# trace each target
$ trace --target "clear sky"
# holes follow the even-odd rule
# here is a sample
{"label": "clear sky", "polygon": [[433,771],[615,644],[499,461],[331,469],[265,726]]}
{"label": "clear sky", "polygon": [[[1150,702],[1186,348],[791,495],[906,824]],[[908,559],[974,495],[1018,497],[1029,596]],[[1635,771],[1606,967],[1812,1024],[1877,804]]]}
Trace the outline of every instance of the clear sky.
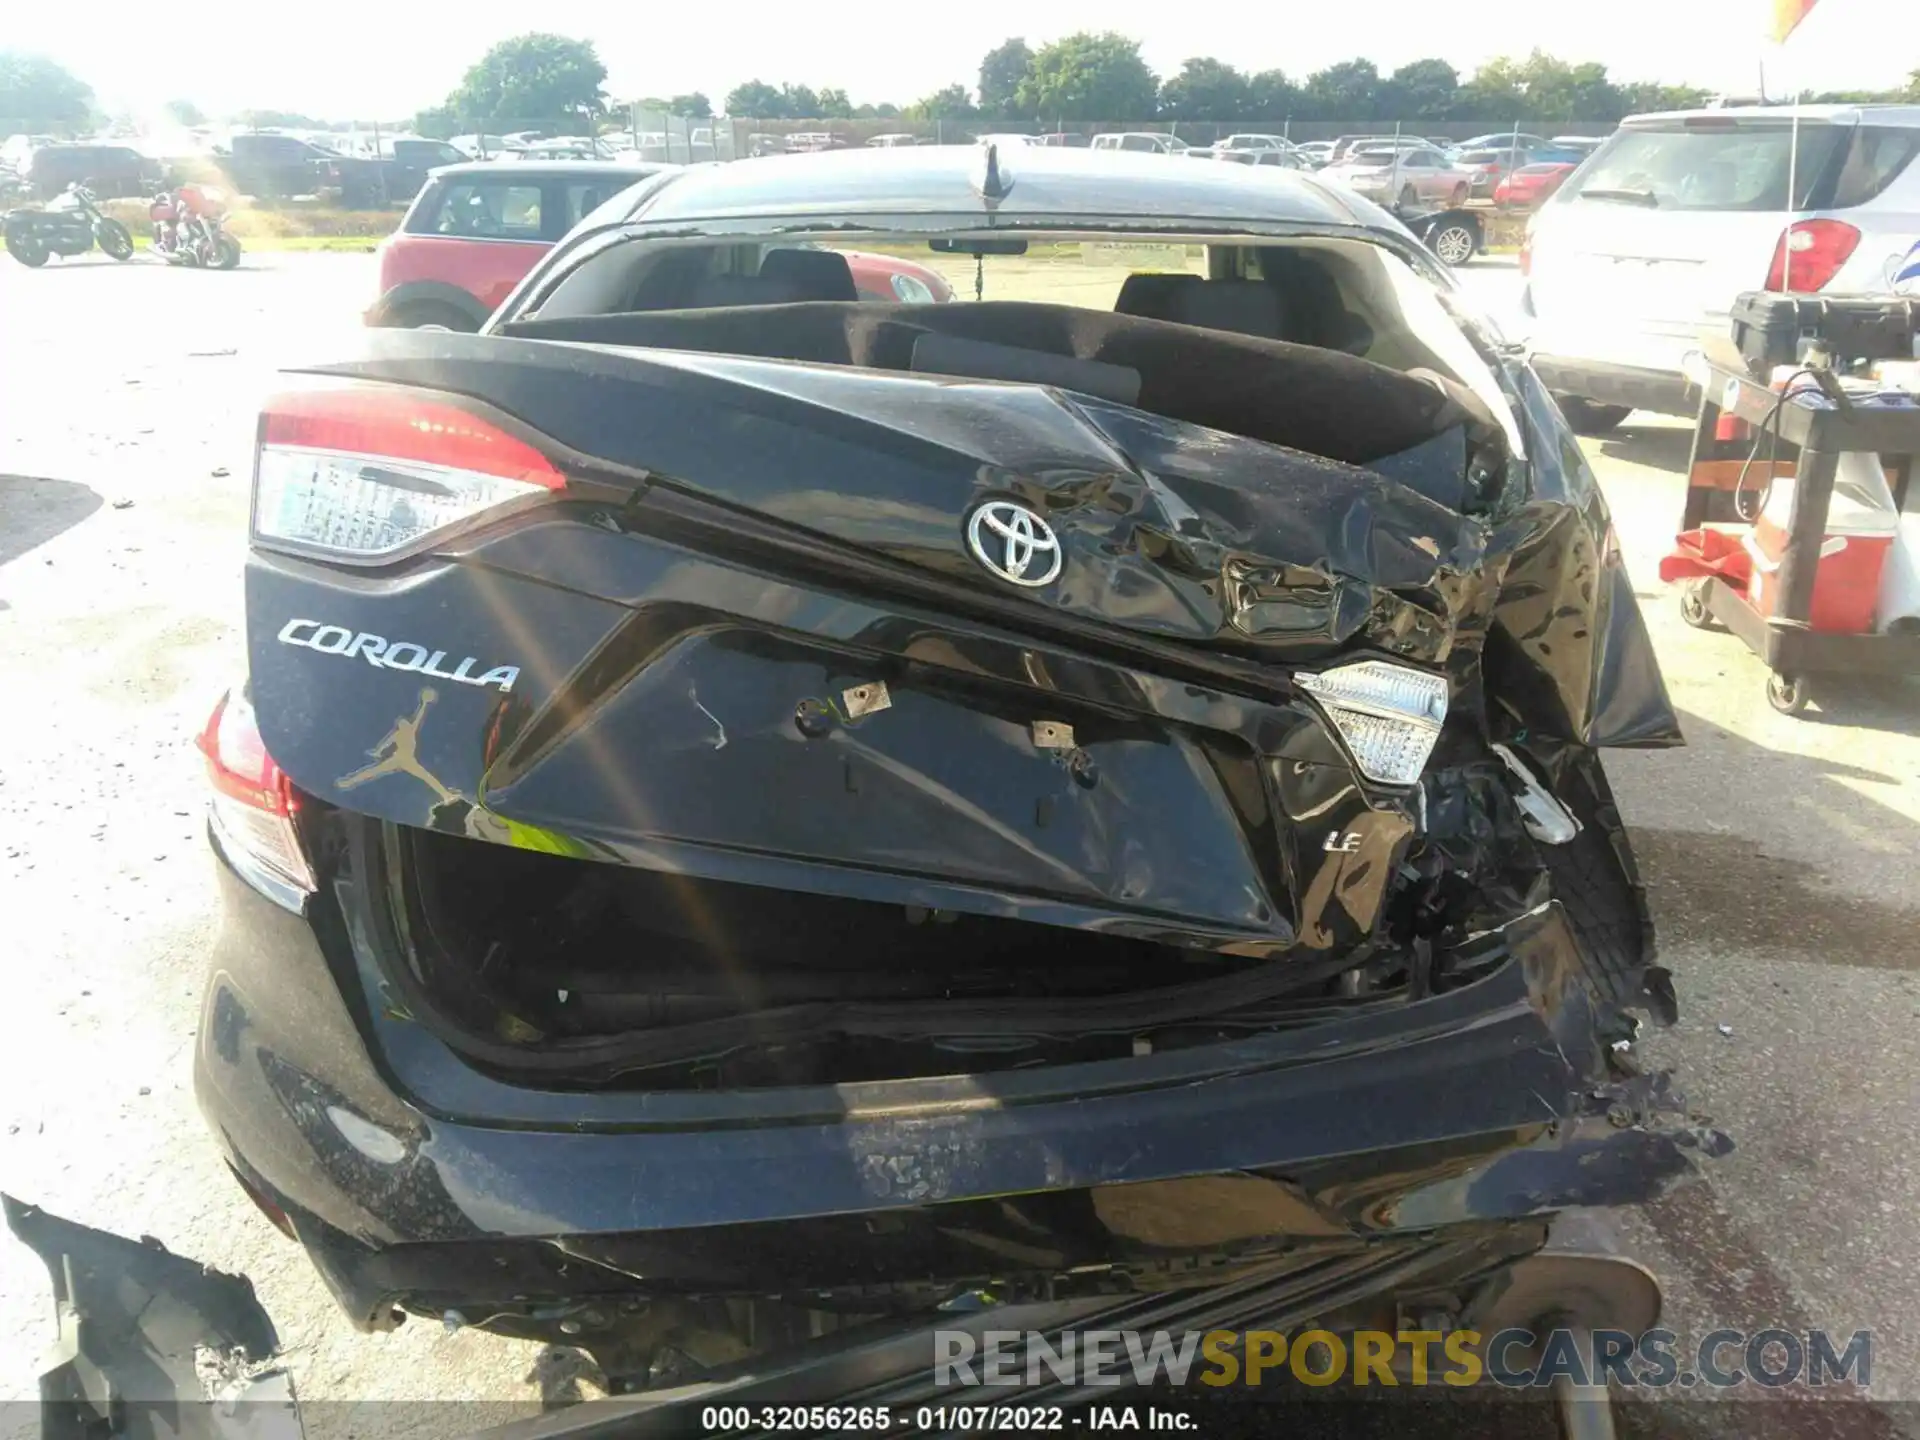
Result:
{"label": "clear sky", "polygon": [[489,44],[533,28],[593,39],[609,71],[609,93],[616,99],[703,89],[718,107],[728,89],[749,78],[845,88],[854,102],[909,101],[954,81],[974,85],[980,55],[1011,34],[1037,44],[1080,29],[1113,29],[1140,40],[1148,63],[1164,76],[1190,55],[1214,55],[1247,70],[1279,67],[1295,77],[1359,54],[1385,70],[1434,54],[1468,72],[1486,58],[1540,48],[1572,60],[1599,59],[1617,79],[1670,81],[1751,92],[1766,56],[1771,92],[1793,82],[1811,89],[1881,88],[1898,84],[1920,61],[1920,0],[1822,0],[1782,53],[1763,40],[1769,0],[1291,0],[1253,5],[1171,3],[1167,0],[1103,0],[1097,5],[1036,4],[1029,0],[932,0],[926,4],[826,3],[822,0],[665,0],[570,0],[562,5],[530,5],[521,0],[341,0],[189,10],[157,3],[125,5],[7,0],[0,45],[47,52],[92,85],[106,108],[147,110],[170,98],[186,98],[213,114],[251,107],[295,110],[337,119],[395,117],[440,101]]}

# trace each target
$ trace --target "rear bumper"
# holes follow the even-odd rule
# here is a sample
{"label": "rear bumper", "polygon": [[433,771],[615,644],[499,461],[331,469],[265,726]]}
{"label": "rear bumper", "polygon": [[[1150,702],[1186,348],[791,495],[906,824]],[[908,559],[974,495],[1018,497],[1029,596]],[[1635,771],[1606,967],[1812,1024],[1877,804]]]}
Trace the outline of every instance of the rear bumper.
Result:
{"label": "rear bumper", "polygon": [[1674,415],[1691,415],[1697,407],[1697,392],[1682,373],[1582,358],[1535,353],[1530,358],[1531,365],[1551,392],[1557,395],[1571,395],[1599,403]]}
{"label": "rear bumper", "polygon": [[1596,1009],[1557,906],[1506,926],[1509,963],[1479,983],[1414,1005],[1224,1045],[1075,1068],[779,1092],[583,1093],[532,1090],[470,1068],[385,997],[343,883],[291,911],[255,890],[222,860],[225,913],[196,1049],[196,1089],[202,1109],[239,1174],[288,1214],[337,1298],[360,1326],[379,1326],[395,1304],[425,1309],[582,1303],[582,1296],[806,1294],[843,1308],[926,1304],[986,1281],[1011,1298],[1218,1282],[1226,1267],[1362,1251],[1391,1238],[1514,1227],[1531,1249],[1542,1217],[1567,1206],[1642,1203],[1687,1171],[1702,1137],[1686,1127],[1659,1077],[1620,1078],[1608,1065],[1614,1017]]}

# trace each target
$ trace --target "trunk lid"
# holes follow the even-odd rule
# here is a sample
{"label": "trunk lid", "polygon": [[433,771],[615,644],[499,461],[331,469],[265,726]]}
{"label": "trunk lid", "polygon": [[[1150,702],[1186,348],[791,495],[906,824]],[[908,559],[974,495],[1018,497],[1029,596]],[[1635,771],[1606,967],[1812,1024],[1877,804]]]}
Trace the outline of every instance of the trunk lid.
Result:
{"label": "trunk lid", "polygon": [[[361,814],[528,849],[802,891],[1083,925],[1242,953],[1351,947],[1375,926],[1412,802],[1370,797],[1318,708],[1290,685],[1290,668],[1366,649],[1429,672],[1467,673],[1502,573],[1483,525],[1370,471],[1041,387],[912,381],[868,371],[444,333],[370,332],[367,358],[328,373],[435,390],[543,439],[569,483],[563,492],[367,572],[256,547],[247,574],[250,683],[266,750],[302,791]],[[999,579],[969,545],[970,520],[987,504],[1011,504],[1050,529],[1062,555],[1059,580],[1038,589]]]}

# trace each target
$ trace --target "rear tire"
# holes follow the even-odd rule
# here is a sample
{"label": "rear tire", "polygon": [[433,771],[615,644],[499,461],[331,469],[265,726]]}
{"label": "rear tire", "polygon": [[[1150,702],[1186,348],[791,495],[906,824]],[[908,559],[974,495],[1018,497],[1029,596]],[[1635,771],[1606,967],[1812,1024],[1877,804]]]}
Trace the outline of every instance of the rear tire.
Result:
{"label": "rear tire", "polygon": [[1597,991],[1618,1004],[1631,1004],[1640,993],[1647,964],[1652,960],[1651,931],[1641,886],[1629,853],[1625,853],[1624,827],[1597,755],[1589,754],[1571,765],[1557,793],[1580,822],[1582,831],[1565,845],[1539,847],[1555,899],[1561,904]]}
{"label": "rear tire", "polygon": [[1450,268],[1458,268],[1469,263],[1478,251],[1478,238],[1469,225],[1453,222],[1445,225],[1432,233],[1430,247],[1438,258]]}
{"label": "rear tire", "polygon": [[1632,413],[1631,407],[1604,404],[1577,397],[1559,397],[1560,407],[1570,426],[1578,434],[1585,436],[1600,436],[1616,430]]}
{"label": "rear tire", "polygon": [[467,315],[450,305],[428,302],[420,302],[404,306],[396,310],[388,323],[396,328],[420,328],[429,327],[464,333],[474,333],[479,327]]}
{"label": "rear tire", "polygon": [[232,236],[222,233],[216,239],[211,268],[222,270],[232,270],[239,265],[241,257],[241,245]]}
{"label": "rear tire", "polygon": [[25,234],[9,234],[6,239],[6,248],[15,260],[31,269],[44,266],[51,255],[45,244],[33,236]]}

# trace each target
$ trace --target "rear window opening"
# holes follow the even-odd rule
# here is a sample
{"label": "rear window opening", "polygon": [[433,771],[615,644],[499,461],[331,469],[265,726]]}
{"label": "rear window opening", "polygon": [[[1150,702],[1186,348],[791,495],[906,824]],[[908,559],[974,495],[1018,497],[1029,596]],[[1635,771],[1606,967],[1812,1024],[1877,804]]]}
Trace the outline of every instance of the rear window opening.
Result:
{"label": "rear window opening", "polygon": [[[1509,457],[1523,448],[1506,391],[1445,290],[1378,243],[1315,237],[1193,241],[1174,236],[1103,232],[937,237],[888,234],[722,244],[624,238],[593,253],[494,330],[512,337],[1039,384],[1087,392],[1173,419],[1355,464],[1418,450],[1436,465],[1425,482],[1406,469],[1391,475],[1454,509],[1500,493]],[[930,273],[953,300],[894,314],[870,302],[888,274]],[[917,344],[922,330],[971,342],[969,364],[929,359],[942,346]],[[1114,365],[1135,372],[1130,394],[1100,383]],[[1426,444],[1451,434],[1459,461],[1441,464]]]}
{"label": "rear window opening", "polygon": [[1561,191],[1562,202],[1629,203],[1660,210],[1723,212],[1787,211],[1790,176],[1796,210],[1842,209],[1863,204],[1880,194],[1920,154],[1920,129],[1861,124],[1858,128],[1803,120],[1795,149],[1793,126],[1779,119],[1715,119],[1708,122],[1675,122],[1653,126],[1631,125],[1620,130]]}

